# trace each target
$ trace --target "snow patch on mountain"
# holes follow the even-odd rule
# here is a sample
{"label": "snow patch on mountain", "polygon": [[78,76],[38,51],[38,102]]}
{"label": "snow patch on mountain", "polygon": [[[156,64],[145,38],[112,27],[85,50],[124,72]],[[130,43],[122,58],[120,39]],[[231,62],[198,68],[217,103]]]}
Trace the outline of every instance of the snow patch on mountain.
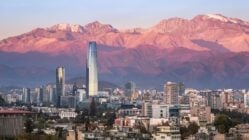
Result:
{"label": "snow patch on mountain", "polygon": [[209,18],[219,20],[225,22],[231,22],[236,24],[239,22],[235,19],[229,18],[221,15],[219,14],[207,14],[206,16]]}
{"label": "snow patch on mountain", "polygon": [[48,29],[56,30],[67,31],[74,32],[83,33],[84,32],[84,28],[80,25],[76,24],[72,24],[60,23],[62,24],[57,24],[53,26],[50,28]]}

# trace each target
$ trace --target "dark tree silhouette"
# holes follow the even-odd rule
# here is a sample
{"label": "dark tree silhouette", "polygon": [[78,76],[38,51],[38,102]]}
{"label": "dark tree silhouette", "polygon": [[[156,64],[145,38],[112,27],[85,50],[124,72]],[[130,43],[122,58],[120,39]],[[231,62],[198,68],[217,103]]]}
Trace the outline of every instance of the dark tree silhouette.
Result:
{"label": "dark tree silhouette", "polygon": [[222,133],[227,133],[231,127],[232,127],[236,124],[226,115],[222,114],[223,115],[219,115],[215,118],[214,125],[219,132]]}
{"label": "dark tree silhouette", "polygon": [[229,116],[230,120],[232,120],[234,124],[247,123],[249,123],[249,115],[245,113],[241,113],[237,111],[223,110],[218,110],[212,109],[212,113],[216,114],[215,115],[215,116],[223,114]]}
{"label": "dark tree silhouette", "polygon": [[96,106],[94,97],[93,96],[90,104],[89,107],[89,116],[93,117],[94,116],[96,115]]}
{"label": "dark tree silhouette", "polygon": [[0,96],[0,106],[5,106],[6,104],[5,100],[1,97],[3,96]]}
{"label": "dark tree silhouette", "polygon": [[199,127],[197,123],[195,122],[191,122],[188,127],[188,129],[191,135],[193,135],[197,133],[199,129]]}
{"label": "dark tree silhouette", "polygon": [[29,117],[25,122],[24,124],[26,133],[31,133],[33,130],[34,126],[33,122]]}
{"label": "dark tree silhouette", "polygon": [[189,132],[188,128],[186,127],[180,127],[181,139],[183,140],[190,135]]}
{"label": "dark tree silhouette", "polygon": [[193,135],[197,133],[199,129],[199,127],[196,122],[190,122],[189,126],[187,127],[181,127],[180,130],[181,135],[181,139],[184,139],[191,135]]}
{"label": "dark tree silhouette", "polygon": [[108,127],[112,127],[116,118],[116,116],[115,112],[111,112],[107,114],[107,125]]}

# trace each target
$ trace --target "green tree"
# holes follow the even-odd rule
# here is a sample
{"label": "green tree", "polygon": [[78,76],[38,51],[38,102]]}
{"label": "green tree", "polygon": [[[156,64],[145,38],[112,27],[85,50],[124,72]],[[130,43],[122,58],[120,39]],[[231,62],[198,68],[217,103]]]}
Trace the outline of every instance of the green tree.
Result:
{"label": "green tree", "polygon": [[189,132],[188,128],[186,127],[180,127],[181,139],[184,139],[190,135]]}
{"label": "green tree", "polygon": [[146,128],[143,123],[139,121],[135,126],[135,127],[139,129],[141,133],[149,133],[146,129]]}
{"label": "green tree", "polygon": [[57,123],[69,123],[70,122],[68,118],[61,118],[63,119],[59,119],[58,118]]}
{"label": "green tree", "polygon": [[214,123],[214,125],[220,134],[221,133],[226,133],[230,130],[229,129],[235,125],[233,122],[227,115],[222,114],[217,116],[216,117]]}
{"label": "green tree", "polygon": [[107,120],[107,125],[106,123],[107,126],[112,128],[113,125],[116,118],[116,114],[113,112],[108,113],[106,114]]}
{"label": "green tree", "polygon": [[27,119],[26,120],[24,124],[26,133],[31,133],[33,131],[34,127],[33,121],[29,118]]}
{"label": "green tree", "polygon": [[187,127],[180,127],[181,139],[185,139],[187,137],[191,135],[194,135],[198,132],[199,128],[198,124],[195,122],[190,122],[189,126]]}
{"label": "green tree", "polygon": [[228,116],[229,116],[229,117],[232,121],[234,124],[245,123],[249,123],[249,115],[245,113],[241,113],[237,111],[223,110],[212,109],[212,113],[216,114],[215,115],[215,116],[220,114],[224,114]]}
{"label": "green tree", "polygon": [[198,132],[199,128],[198,124],[195,122],[191,122],[188,127],[189,133],[192,135],[196,134]]}
{"label": "green tree", "polygon": [[58,136],[56,135],[48,135],[44,134],[32,133],[30,134],[26,133],[22,133],[24,134],[20,134],[17,138],[16,136],[15,140],[59,140]]}

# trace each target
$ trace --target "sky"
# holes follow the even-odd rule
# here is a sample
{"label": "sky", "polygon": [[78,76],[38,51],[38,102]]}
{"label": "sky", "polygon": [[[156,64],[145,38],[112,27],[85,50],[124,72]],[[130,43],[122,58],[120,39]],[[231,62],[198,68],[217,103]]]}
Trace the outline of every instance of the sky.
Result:
{"label": "sky", "polygon": [[249,0],[0,0],[0,40],[12,36],[18,35],[30,31],[35,28],[40,27],[49,27],[55,24],[62,23],[80,24],[83,25],[95,21],[99,21],[102,23],[108,23],[119,29],[124,29],[138,27],[144,27],[144,28],[152,26],[159,22],[160,20],[172,17],[178,17],[190,19],[199,14],[211,14],[218,13],[230,17],[234,17],[249,21]]}

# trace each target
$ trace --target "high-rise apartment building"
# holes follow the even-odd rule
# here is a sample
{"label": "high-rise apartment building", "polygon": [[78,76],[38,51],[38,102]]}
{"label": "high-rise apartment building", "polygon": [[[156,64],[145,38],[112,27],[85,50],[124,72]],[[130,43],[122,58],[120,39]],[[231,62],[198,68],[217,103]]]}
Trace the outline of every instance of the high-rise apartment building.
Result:
{"label": "high-rise apartment building", "polygon": [[31,93],[30,88],[23,88],[23,102],[26,104],[30,104],[31,102]]}
{"label": "high-rise apartment building", "polygon": [[179,94],[180,96],[184,95],[185,91],[185,86],[181,81],[179,84],[178,82],[179,90]]}
{"label": "high-rise apartment building", "polygon": [[146,102],[143,102],[142,107],[142,115],[148,117],[152,117],[152,103],[148,101],[144,101]]}
{"label": "high-rise apartment building", "polygon": [[170,117],[169,112],[170,105],[166,104],[152,104],[152,118],[168,118]]}
{"label": "high-rise apartment building", "polygon": [[77,90],[78,88],[76,83],[74,83],[72,93],[73,96],[76,96],[77,92]]}
{"label": "high-rise apartment building", "polygon": [[164,102],[167,104],[177,104],[179,103],[178,99],[179,93],[179,84],[174,82],[167,82],[164,86],[164,90],[165,94],[164,92],[165,97],[164,98]]}
{"label": "high-rise apartment building", "polygon": [[125,95],[129,97],[131,97],[136,91],[135,92],[136,88],[136,84],[132,81],[130,81],[126,83],[125,86]]}
{"label": "high-rise apartment building", "polygon": [[43,100],[44,92],[43,88],[37,88],[36,91],[36,102],[38,106],[42,105],[43,104]]}
{"label": "high-rise apartment building", "polygon": [[96,42],[92,41],[94,42],[89,42],[88,49],[87,58],[86,71],[86,75],[87,97],[92,96],[96,96],[98,93],[98,78],[97,61],[97,51]]}

